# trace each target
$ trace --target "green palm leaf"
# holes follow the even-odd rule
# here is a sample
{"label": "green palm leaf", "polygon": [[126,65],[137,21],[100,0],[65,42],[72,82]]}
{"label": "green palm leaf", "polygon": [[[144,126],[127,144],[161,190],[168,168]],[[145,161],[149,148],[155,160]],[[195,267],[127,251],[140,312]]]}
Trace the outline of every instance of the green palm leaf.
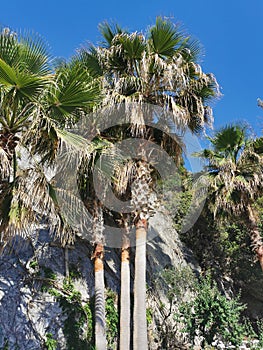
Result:
{"label": "green palm leaf", "polygon": [[93,149],[91,143],[89,142],[83,137],[81,135],[75,134],[71,132],[64,129],[55,128],[58,138],[60,138],[62,142],[64,142],[66,145],[71,147],[79,151],[82,151],[86,149],[90,149],[91,152]]}
{"label": "green palm leaf", "polygon": [[184,39],[184,40],[180,45],[179,49],[177,50],[180,52],[182,52],[183,57],[186,62],[197,62],[200,57],[203,53],[203,50],[200,43],[197,39],[192,39],[188,37],[189,38]]}
{"label": "green palm leaf", "polygon": [[214,138],[210,138],[210,140],[213,145],[215,152],[222,153],[226,158],[231,158],[234,163],[236,163],[239,155],[241,151],[242,151],[246,144],[246,131],[244,127],[237,125],[230,125],[223,128],[217,132]]}
{"label": "green palm leaf", "polygon": [[90,47],[86,50],[82,48],[79,52],[79,56],[78,57],[80,61],[84,66],[88,68],[88,71],[92,77],[99,77],[103,75],[103,71],[101,65],[99,61],[98,55],[97,48],[93,46],[88,46]]}
{"label": "green palm leaf", "polygon": [[257,154],[263,155],[263,137],[260,137],[255,140],[254,141],[252,144],[253,149],[254,149]]}
{"label": "green palm leaf", "polygon": [[128,59],[132,60],[141,59],[142,57],[143,52],[145,51],[146,47],[145,41],[143,36],[136,33],[134,33],[130,35],[126,34],[119,35],[118,38],[119,41],[122,46],[125,53]]}
{"label": "green palm leaf", "polygon": [[50,89],[47,95],[47,102],[50,113],[50,117],[62,122],[64,118],[70,117],[74,119],[78,114],[78,110],[83,108],[87,110],[100,100],[100,96],[99,85],[85,72],[78,68],[73,69],[69,66],[59,70],[55,78],[55,85],[50,85]]}
{"label": "green palm leaf", "polygon": [[7,63],[8,65],[13,66],[14,62],[16,62],[19,55],[19,47],[17,39],[17,34],[13,32],[8,28],[0,28],[0,59],[1,59]]}
{"label": "green palm leaf", "polygon": [[50,57],[47,52],[46,45],[41,37],[35,34],[31,33],[27,33],[21,34],[22,33],[12,32],[9,28],[4,28],[0,34],[0,58],[6,62],[6,63],[20,72],[25,71],[32,74],[42,75],[43,76],[51,73],[50,61]]}
{"label": "green palm leaf", "polygon": [[8,88],[14,90],[16,94],[24,97],[27,97],[29,101],[34,99],[41,93],[44,86],[47,82],[46,78],[30,74],[26,72],[19,72],[14,68],[10,66],[0,58],[0,83],[3,87]]}
{"label": "green palm leaf", "polygon": [[17,77],[17,81],[15,86],[17,94],[19,94],[25,97],[30,101],[36,101],[37,97],[41,94],[45,85],[48,84],[48,80],[44,77],[40,77],[35,75],[29,75],[25,73],[19,73]]}
{"label": "green palm leaf", "polygon": [[110,47],[112,43],[112,41],[117,34],[120,34],[125,33],[125,29],[124,31],[118,24],[109,24],[108,22],[104,22],[100,24],[99,25],[99,30],[104,40],[101,43],[103,47]]}
{"label": "green palm leaf", "polygon": [[19,65],[20,69],[24,70],[25,69],[33,74],[44,76],[51,73],[50,61],[50,57],[46,49],[46,45],[42,38],[37,35],[33,35],[33,33],[26,33],[21,37],[19,50],[20,56],[20,62],[16,63]]}
{"label": "green palm leaf", "polygon": [[157,54],[164,57],[172,57],[175,53],[176,48],[177,48],[183,39],[182,35],[174,25],[170,21],[164,20],[160,17],[157,17],[155,26],[150,29],[149,38],[151,46],[152,51]]}
{"label": "green palm leaf", "polygon": [[17,82],[17,77],[15,69],[10,66],[4,61],[1,58],[0,60],[0,84],[6,86],[4,87],[8,87],[15,86]]}

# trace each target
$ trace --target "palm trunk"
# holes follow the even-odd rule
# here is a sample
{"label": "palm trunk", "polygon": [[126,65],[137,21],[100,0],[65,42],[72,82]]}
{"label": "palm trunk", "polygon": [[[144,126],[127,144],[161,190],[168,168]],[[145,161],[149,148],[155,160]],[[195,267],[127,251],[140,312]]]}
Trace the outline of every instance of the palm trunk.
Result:
{"label": "palm trunk", "polygon": [[262,270],[263,272],[263,244],[261,235],[259,231],[257,221],[254,215],[252,208],[249,206],[248,205],[247,209],[249,221],[250,229],[250,236],[252,244],[252,248],[253,250],[256,254],[260,264]]}
{"label": "palm trunk", "polygon": [[68,280],[69,278],[69,253],[67,244],[64,249],[64,253],[65,267],[65,275]]}
{"label": "palm trunk", "polygon": [[148,350],[147,333],[146,306],[146,249],[147,227],[147,220],[140,219],[136,225],[136,243],[135,266],[134,291],[134,334],[133,338],[134,350]]}
{"label": "palm trunk", "polygon": [[105,304],[104,281],[104,275],[103,254],[104,250],[102,244],[96,244],[94,255],[94,262],[95,284],[95,344],[96,350],[106,350],[106,330],[105,309]]}
{"label": "palm trunk", "polygon": [[120,312],[120,350],[130,350],[130,276],[129,253],[129,241],[127,237],[123,244],[121,255],[121,289]]}
{"label": "palm trunk", "polygon": [[[10,168],[13,172],[11,175],[10,173],[9,178],[9,182],[15,181],[14,180],[16,176],[17,166],[16,151],[16,147],[19,140],[19,139],[15,134],[6,132],[7,133],[1,134],[0,135],[0,146],[4,151],[8,160]],[[12,179],[10,178],[10,175],[12,176]]]}

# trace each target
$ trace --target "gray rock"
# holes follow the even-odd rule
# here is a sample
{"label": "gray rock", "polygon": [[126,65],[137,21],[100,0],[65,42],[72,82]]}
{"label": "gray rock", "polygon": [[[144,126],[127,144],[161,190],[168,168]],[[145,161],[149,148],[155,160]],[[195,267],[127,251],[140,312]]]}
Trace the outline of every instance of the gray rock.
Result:
{"label": "gray rock", "polygon": [[[62,285],[65,274],[65,260],[64,249],[50,244],[52,240],[47,227],[42,227],[39,232],[33,232],[29,242],[17,237],[11,251],[5,251],[0,257],[0,349],[8,344],[8,350],[32,350],[45,349],[45,341],[49,332],[57,342],[57,349],[66,350],[66,339],[62,329],[66,318],[65,314],[56,298],[41,289],[43,275],[46,267],[56,275],[56,285]],[[185,247],[180,240],[178,234],[173,228],[173,223],[165,211],[161,211],[150,219],[149,232],[149,239],[147,245],[147,283],[151,286],[152,278],[167,267],[190,266],[194,272],[199,273],[200,269],[190,250]],[[92,248],[90,242],[77,238],[75,246],[69,250],[69,265],[78,270],[79,276],[76,280],[75,287],[81,294],[83,303],[87,302],[94,292],[93,264],[91,260]],[[149,326],[149,336],[151,350],[160,349],[158,342],[159,333],[163,319],[163,312],[160,308],[160,301],[164,308],[169,308],[169,303],[162,291],[157,295],[149,289],[148,296],[148,306],[153,312],[152,322]],[[120,293],[120,250],[106,247],[105,256],[105,283],[108,288]],[[131,281],[133,280],[134,272],[133,259],[135,250],[133,247],[131,257]],[[176,345],[177,339],[174,339],[174,349],[183,349],[183,344]],[[175,332],[173,323],[168,331]],[[131,282],[131,292],[133,287]]]}

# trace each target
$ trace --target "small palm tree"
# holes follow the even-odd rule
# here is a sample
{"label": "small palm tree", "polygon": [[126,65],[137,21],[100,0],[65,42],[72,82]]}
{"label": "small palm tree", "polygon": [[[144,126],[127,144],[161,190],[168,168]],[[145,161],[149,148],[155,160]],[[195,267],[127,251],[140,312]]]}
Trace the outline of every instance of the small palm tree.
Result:
{"label": "small palm tree", "polygon": [[[85,206],[91,215],[92,219],[92,241],[94,248],[92,256],[92,260],[94,260],[95,293],[95,347],[99,350],[104,350],[107,348],[106,333],[105,302],[104,266],[104,247],[105,243],[104,230],[104,218],[107,213],[101,200],[96,192],[94,184],[94,177],[93,177],[95,166],[101,155],[106,153],[110,154],[112,146],[110,142],[102,141],[101,143],[99,138],[92,140],[96,145],[91,153],[81,159],[78,171],[78,185],[81,198]],[[100,198],[103,198],[103,194],[105,190],[102,186],[98,189],[100,193]],[[101,173],[99,171],[96,176],[101,177]],[[105,176],[105,171],[103,173]]]}
{"label": "small palm tree", "polygon": [[253,205],[257,197],[261,195],[263,180],[262,174],[263,158],[263,141],[261,137],[254,140],[248,137],[246,128],[239,125],[229,125],[216,132],[215,136],[209,139],[212,145],[212,149],[205,149],[198,155],[209,162],[207,166],[210,189],[209,206],[215,216],[223,213],[238,216],[247,220],[251,242],[252,248],[258,259],[263,271],[263,244],[262,237],[259,231],[256,214]]}

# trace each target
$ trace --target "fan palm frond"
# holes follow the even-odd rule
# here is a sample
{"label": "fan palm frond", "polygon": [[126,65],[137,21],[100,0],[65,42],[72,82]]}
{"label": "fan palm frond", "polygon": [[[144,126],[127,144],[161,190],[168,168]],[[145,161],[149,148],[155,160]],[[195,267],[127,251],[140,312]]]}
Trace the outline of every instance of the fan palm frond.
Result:
{"label": "fan palm frond", "polygon": [[104,40],[102,43],[102,46],[105,47],[110,47],[112,43],[112,41],[116,35],[121,34],[125,32],[125,30],[121,28],[118,24],[114,24],[114,23],[111,24],[106,21],[100,24],[99,25],[99,30]]}
{"label": "fan palm frond", "polygon": [[156,53],[162,57],[173,57],[175,51],[182,42],[187,40],[173,23],[167,20],[162,19],[161,17],[157,17],[156,22],[154,26],[150,28],[149,33],[149,40],[152,52]]}

